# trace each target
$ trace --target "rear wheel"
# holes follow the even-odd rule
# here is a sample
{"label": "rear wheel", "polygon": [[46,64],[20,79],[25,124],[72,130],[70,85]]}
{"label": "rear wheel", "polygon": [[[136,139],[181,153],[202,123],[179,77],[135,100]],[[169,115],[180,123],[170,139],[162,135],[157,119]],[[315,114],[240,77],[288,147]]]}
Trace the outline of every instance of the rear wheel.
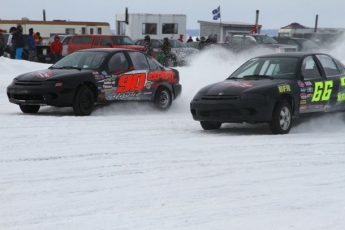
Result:
{"label": "rear wheel", "polygon": [[206,130],[212,130],[219,129],[221,127],[222,123],[220,122],[214,122],[204,121],[200,121],[200,123],[203,129]]}
{"label": "rear wheel", "polygon": [[78,88],[75,95],[73,105],[73,109],[76,116],[88,116],[92,113],[94,106],[94,97],[93,93],[89,87],[85,86],[82,86]]}
{"label": "rear wheel", "polygon": [[272,133],[275,134],[286,134],[290,132],[292,121],[292,112],[290,104],[285,101],[282,101],[277,104],[273,112],[272,120],[270,124],[270,128]]}
{"label": "rear wheel", "polygon": [[27,113],[32,114],[37,113],[39,111],[40,107],[39,105],[19,105],[20,108],[23,113]]}
{"label": "rear wheel", "polygon": [[167,110],[171,107],[172,101],[172,95],[169,89],[165,87],[160,87],[157,91],[155,96],[154,103],[155,107],[160,110],[165,111],[163,110]]}

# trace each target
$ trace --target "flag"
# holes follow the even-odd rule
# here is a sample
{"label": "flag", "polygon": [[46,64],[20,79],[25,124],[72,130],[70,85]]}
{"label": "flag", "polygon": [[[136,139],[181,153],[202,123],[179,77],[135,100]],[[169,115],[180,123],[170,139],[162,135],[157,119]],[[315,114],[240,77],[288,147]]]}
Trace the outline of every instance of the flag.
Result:
{"label": "flag", "polygon": [[218,20],[220,17],[220,5],[219,7],[213,10],[212,12],[213,16],[213,20]]}
{"label": "flag", "polygon": [[251,34],[257,33],[257,30],[258,26],[256,23],[250,31],[250,35]]}

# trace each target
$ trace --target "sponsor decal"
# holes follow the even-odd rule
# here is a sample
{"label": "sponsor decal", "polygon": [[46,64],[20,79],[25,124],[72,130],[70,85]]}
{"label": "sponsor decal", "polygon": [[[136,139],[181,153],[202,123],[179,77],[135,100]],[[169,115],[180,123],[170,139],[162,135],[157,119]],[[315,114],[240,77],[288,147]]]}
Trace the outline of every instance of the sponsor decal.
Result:
{"label": "sponsor decal", "polygon": [[300,88],[301,87],[305,87],[305,84],[301,81],[297,81],[297,82]]}
{"label": "sponsor decal", "polygon": [[110,85],[103,85],[103,88],[106,89],[110,89],[114,86]]}
{"label": "sponsor decal", "polygon": [[99,94],[99,98],[103,99],[105,96],[104,94]]}
{"label": "sponsor decal", "polygon": [[52,76],[52,71],[48,70],[43,70],[45,71],[39,71],[33,72],[33,75],[40,78],[48,78]]}
{"label": "sponsor decal", "polygon": [[145,89],[150,89],[152,84],[150,83],[152,82],[146,82],[145,87],[147,88]]}
{"label": "sponsor decal", "polygon": [[303,100],[307,98],[307,95],[305,93],[301,93],[300,96],[302,100],[303,98]]}
{"label": "sponsor decal", "polygon": [[221,84],[229,84],[236,87],[244,88],[248,88],[253,87],[253,84],[251,82],[247,81],[225,81],[220,83]]}
{"label": "sponsor decal", "polygon": [[301,100],[300,103],[302,105],[306,104],[306,100]]}
{"label": "sponsor decal", "polygon": [[301,93],[302,92],[306,92],[307,91],[306,88],[300,88]]}
{"label": "sponsor decal", "polygon": [[307,106],[305,105],[301,105],[299,109],[302,110],[307,110]]}
{"label": "sponsor decal", "polygon": [[290,85],[286,84],[284,85],[278,85],[279,94],[280,93],[287,92],[291,92],[291,90]]}
{"label": "sponsor decal", "polygon": [[313,96],[313,94],[307,94],[307,98],[312,98]]}
{"label": "sponsor decal", "polygon": [[156,81],[163,80],[168,81],[172,79],[174,79],[174,72],[172,71],[151,71],[153,72],[149,72],[147,76],[147,80],[150,81]]}
{"label": "sponsor decal", "polygon": [[132,92],[130,93],[110,94],[106,94],[105,96],[107,101],[108,100],[137,100],[139,94],[135,93],[136,92]]}
{"label": "sponsor decal", "polygon": [[313,92],[314,91],[313,87],[307,87],[307,92]]}
{"label": "sponsor decal", "polygon": [[323,107],[323,105],[311,105],[307,107],[310,109],[322,109]]}
{"label": "sponsor decal", "polygon": [[312,86],[312,83],[310,81],[306,81],[305,84],[307,86]]}
{"label": "sponsor decal", "polygon": [[337,101],[340,101],[338,102],[343,101],[345,100],[345,93],[338,93]]}

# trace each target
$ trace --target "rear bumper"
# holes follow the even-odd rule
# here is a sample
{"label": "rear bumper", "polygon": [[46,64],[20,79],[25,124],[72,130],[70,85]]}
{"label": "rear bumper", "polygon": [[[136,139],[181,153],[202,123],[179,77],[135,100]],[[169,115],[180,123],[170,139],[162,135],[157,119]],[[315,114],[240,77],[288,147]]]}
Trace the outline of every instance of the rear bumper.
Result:
{"label": "rear bumper", "polygon": [[173,84],[174,98],[174,99],[179,98],[177,97],[181,96],[182,89],[182,85],[178,84],[174,85]]}

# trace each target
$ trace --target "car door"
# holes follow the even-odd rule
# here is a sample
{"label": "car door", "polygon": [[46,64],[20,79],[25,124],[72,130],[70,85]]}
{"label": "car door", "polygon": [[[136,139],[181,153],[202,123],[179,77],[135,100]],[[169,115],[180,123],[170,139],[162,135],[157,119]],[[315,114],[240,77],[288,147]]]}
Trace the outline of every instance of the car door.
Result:
{"label": "car door", "polygon": [[324,82],[331,82],[328,84],[333,86],[330,88],[331,92],[330,91],[331,96],[329,100],[328,106],[328,110],[334,110],[343,109],[345,104],[345,70],[343,66],[339,63],[337,63],[334,59],[327,55],[322,54],[316,55],[317,58],[321,64],[326,77],[326,81]]}
{"label": "car door", "polygon": [[305,57],[302,63],[300,73],[301,73],[301,77],[297,82],[300,88],[299,113],[310,113],[324,111],[328,106],[329,101],[331,96],[331,92],[333,87],[333,82],[326,82],[320,65],[315,56],[310,55],[310,56]]}

